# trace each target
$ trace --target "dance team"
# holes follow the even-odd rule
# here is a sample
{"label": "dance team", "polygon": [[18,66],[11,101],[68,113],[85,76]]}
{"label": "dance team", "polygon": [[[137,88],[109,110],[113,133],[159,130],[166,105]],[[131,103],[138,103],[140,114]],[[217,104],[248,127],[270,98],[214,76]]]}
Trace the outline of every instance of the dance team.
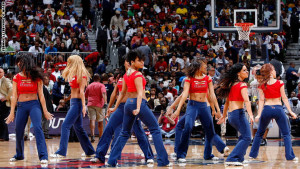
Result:
{"label": "dance team", "polygon": [[[249,75],[247,67],[240,63],[233,65],[221,78],[217,86],[216,92],[219,98],[226,99],[222,115],[216,97],[212,80],[207,74],[207,65],[203,60],[199,59],[191,63],[186,73],[183,92],[166,111],[173,120],[177,118],[184,103],[189,98],[186,112],[180,119],[176,127],[174,153],[179,163],[185,163],[188,150],[191,133],[196,119],[200,119],[205,133],[204,160],[220,160],[212,154],[212,146],[215,145],[218,151],[228,157],[225,162],[226,165],[243,165],[247,149],[251,142],[251,135],[249,122],[246,117],[245,108],[251,123],[259,121],[259,126],[255,135],[249,158],[253,159],[257,158],[261,140],[269,123],[273,118],[277,123],[284,140],[286,160],[298,161],[293,152],[288,118],[283,109],[282,100],[293,119],[297,115],[292,112],[285,92],[284,84],[281,80],[277,80],[274,67],[270,64],[264,64],[261,69],[256,71],[256,78],[259,83],[259,97],[258,114],[254,120],[247,90],[247,85],[244,81]],[[144,66],[144,57],[139,51],[133,50],[127,54],[124,64],[125,69],[123,77],[119,79],[111,96],[106,116],[110,117],[95,151],[83,127],[83,118],[86,114],[85,99],[84,92],[90,78],[90,75],[84,65],[82,58],[77,55],[70,56],[67,61],[67,66],[62,75],[65,80],[71,84],[71,95],[70,108],[62,125],[59,149],[49,156],[53,158],[66,158],[70,130],[73,125],[85,157],[96,155],[90,161],[97,163],[105,163],[105,157],[111,143],[111,150],[107,165],[113,167],[117,166],[117,160],[121,158],[121,153],[127,141],[131,135],[131,128],[135,133],[139,145],[144,154],[146,164],[154,164],[154,155],[147,137],[141,125],[141,121],[147,126],[152,136],[157,155],[157,166],[171,166],[163,141],[159,125],[156,118],[147,105],[145,93],[146,80],[140,71]],[[24,159],[24,131],[29,115],[32,121],[35,133],[39,159],[42,164],[48,164],[48,157],[47,148],[41,124],[42,115],[49,120],[54,117],[47,110],[43,93],[43,76],[29,56],[24,55],[17,58],[16,63],[20,71],[13,79],[13,92],[11,100],[11,110],[9,115],[6,119],[7,124],[16,121],[16,155],[10,159],[11,162]],[[218,124],[224,123],[227,117],[229,122],[240,134],[237,144],[231,152],[215,131],[213,123],[213,115],[218,119]],[[16,105],[17,109],[15,114]]]}

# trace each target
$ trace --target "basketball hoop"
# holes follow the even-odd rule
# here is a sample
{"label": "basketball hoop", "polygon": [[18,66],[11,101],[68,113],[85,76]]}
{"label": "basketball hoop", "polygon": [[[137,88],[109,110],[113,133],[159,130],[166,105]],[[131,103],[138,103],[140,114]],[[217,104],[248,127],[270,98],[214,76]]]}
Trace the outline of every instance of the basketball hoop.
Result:
{"label": "basketball hoop", "polygon": [[249,37],[251,29],[254,25],[253,23],[235,23],[235,26],[238,32],[239,36],[239,40],[249,41]]}

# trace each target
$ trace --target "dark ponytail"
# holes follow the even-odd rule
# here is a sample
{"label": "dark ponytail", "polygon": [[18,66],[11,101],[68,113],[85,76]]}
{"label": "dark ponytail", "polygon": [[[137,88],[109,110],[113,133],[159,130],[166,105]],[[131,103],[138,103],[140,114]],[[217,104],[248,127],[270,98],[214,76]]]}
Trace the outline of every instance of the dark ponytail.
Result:
{"label": "dark ponytail", "polygon": [[42,69],[37,67],[34,62],[34,56],[30,54],[21,54],[17,57],[16,62],[17,65],[19,62],[19,68],[21,72],[24,71],[25,75],[26,76],[32,79],[32,81],[41,80],[43,80],[43,74]]}

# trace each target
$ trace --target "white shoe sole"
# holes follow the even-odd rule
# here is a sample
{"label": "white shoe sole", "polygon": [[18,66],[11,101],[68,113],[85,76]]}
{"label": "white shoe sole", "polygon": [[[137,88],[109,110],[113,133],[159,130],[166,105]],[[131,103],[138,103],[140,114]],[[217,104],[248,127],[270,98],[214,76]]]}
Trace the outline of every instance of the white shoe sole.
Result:
{"label": "white shoe sole", "polygon": [[225,162],[225,165],[230,166],[243,166],[243,163],[239,162]]}

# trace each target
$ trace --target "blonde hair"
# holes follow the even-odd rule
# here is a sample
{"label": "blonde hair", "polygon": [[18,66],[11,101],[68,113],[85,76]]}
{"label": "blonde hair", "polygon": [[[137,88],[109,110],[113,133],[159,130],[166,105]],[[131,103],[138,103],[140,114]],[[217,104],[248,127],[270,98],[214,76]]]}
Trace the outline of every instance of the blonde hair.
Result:
{"label": "blonde hair", "polygon": [[72,78],[76,76],[77,78],[77,83],[81,83],[82,81],[83,76],[86,76],[88,81],[91,76],[90,75],[90,74],[86,68],[81,57],[77,55],[73,55],[69,57],[67,61],[67,66],[64,70],[62,75],[64,79],[68,82],[69,82],[73,79]]}

